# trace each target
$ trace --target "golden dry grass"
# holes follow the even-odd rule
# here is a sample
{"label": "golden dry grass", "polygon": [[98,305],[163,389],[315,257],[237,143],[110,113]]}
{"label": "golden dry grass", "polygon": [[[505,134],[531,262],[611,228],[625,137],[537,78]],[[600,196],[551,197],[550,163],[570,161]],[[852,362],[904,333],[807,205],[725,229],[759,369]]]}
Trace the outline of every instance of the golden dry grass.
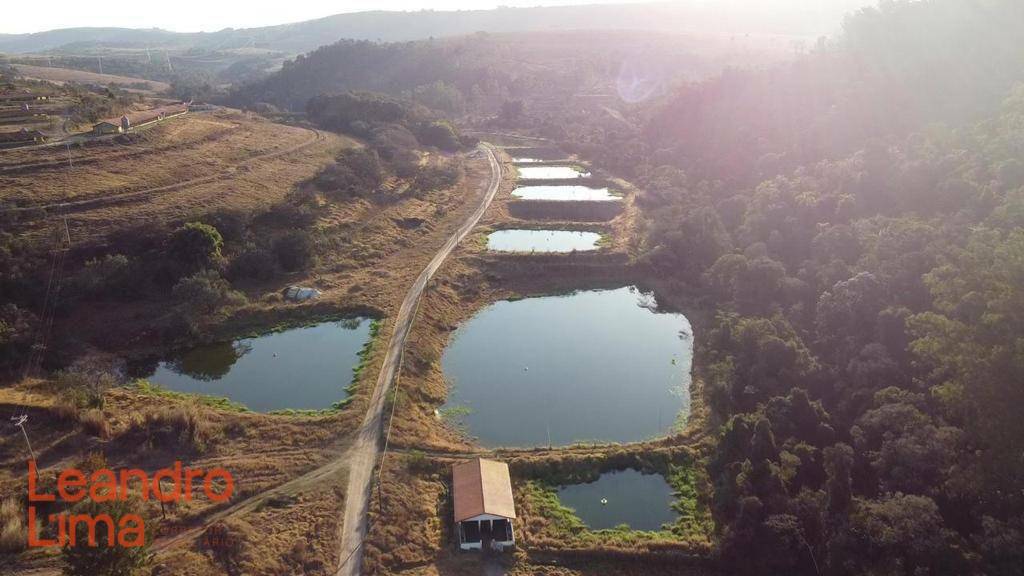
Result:
{"label": "golden dry grass", "polygon": [[[69,169],[60,151],[25,151],[16,156],[0,158],[0,167],[30,162],[41,167],[4,173],[0,178],[3,200],[17,200],[34,206],[97,200],[101,203],[52,208],[54,214],[66,215],[73,241],[92,241],[130,223],[175,221],[220,208],[259,208],[282,200],[296,185],[317,173],[342,147],[354,145],[349,139],[247,117],[240,113],[223,112],[214,114],[191,114],[169,120],[143,133],[140,141],[125,145],[103,143],[79,152],[73,148],[72,155],[83,154],[78,164]],[[21,225],[25,234],[40,236],[61,223],[53,217]],[[112,205],[106,201],[124,199]]]}
{"label": "golden dry grass", "polygon": [[146,83],[151,87],[145,92],[165,92],[170,89],[170,85],[164,82],[107,74],[102,74],[85,71],[63,68],[38,66],[21,64],[12,65],[23,76],[27,78],[43,80],[59,83],[70,82],[105,85],[113,84],[126,87],[131,84]]}

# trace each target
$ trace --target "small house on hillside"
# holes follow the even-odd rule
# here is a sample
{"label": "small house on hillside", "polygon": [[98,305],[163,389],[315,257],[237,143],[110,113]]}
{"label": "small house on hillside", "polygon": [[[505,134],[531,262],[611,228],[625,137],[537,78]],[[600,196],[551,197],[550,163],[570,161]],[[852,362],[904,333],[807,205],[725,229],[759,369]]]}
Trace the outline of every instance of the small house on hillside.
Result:
{"label": "small house on hillside", "polygon": [[110,121],[101,121],[93,126],[92,132],[96,135],[114,134],[122,132],[121,124]]}
{"label": "small house on hillside", "polygon": [[30,130],[24,128],[15,132],[0,132],[0,148],[10,148],[45,143],[48,136],[37,130]]}
{"label": "small house on hillside", "polygon": [[142,111],[126,113],[119,118],[106,119],[93,126],[93,133],[97,135],[121,133],[126,133],[134,129],[142,127],[159,122],[163,120],[184,114],[188,111],[188,103],[177,103]]}
{"label": "small house on hillside", "polygon": [[502,549],[515,545],[513,522],[516,518],[508,464],[480,458],[453,466],[453,488],[454,518],[459,548],[463,550]]}

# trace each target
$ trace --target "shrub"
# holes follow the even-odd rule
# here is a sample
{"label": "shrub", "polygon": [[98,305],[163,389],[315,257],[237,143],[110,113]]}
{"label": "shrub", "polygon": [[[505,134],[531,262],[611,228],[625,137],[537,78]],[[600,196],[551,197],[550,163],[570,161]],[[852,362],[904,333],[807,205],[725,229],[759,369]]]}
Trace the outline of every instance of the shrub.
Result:
{"label": "shrub", "polygon": [[95,367],[77,366],[62,371],[57,374],[56,385],[59,392],[59,402],[63,402],[71,405],[78,409],[102,409],[104,405],[104,394],[106,390],[118,384],[116,376],[110,372]]}
{"label": "shrub", "polygon": [[0,367],[13,365],[22,362],[26,356],[32,341],[32,326],[36,321],[36,317],[28,311],[21,309],[13,303],[0,305]]}
{"label": "shrub", "polygon": [[314,257],[314,247],[310,233],[303,230],[294,230],[280,237],[274,242],[273,249],[277,262],[283,270],[294,271],[306,269],[312,264]]}
{"label": "shrub", "polygon": [[248,210],[234,209],[222,209],[204,216],[203,220],[218,231],[225,242],[237,242],[243,239],[253,217],[252,213]]}
{"label": "shrub", "polygon": [[211,552],[214,557],[221,565],[229,576],[239,576],[243,574],[251,573],[254,559],[251,542],[256,536],[250,524],[238,519],[230,518],[214,523],[203,533],[202,544],[203,548]]}
{"label": "shrub", "polygon": [[79,415],[77,419],[87,434],[104,439],[109,438],[110,434],[110,428],[103,411],[96,409],[89,409]]}
{"label": "shrub", "polygon": [[275,256],[269,250],[251,245],[231,261],[228,273],[232,279],[251,279],[266,280],[272,278],[276,272],[277,266]]}
{"label": "shrub", "polygon": [[0,501],[0,552],[12,554],[20,552],[26,548],[28,535],[26,526],[23,519],[24,513],[21,504],[14,497],[8,497]]}
{"label": "shrub", "polygon": [[76,523],[75,546],[65,546],[62,550],[62,557],[65,565],[63,573],[67,576],[130,576],[143,573],[152,561],[148,546],[152,540],[151,523],[145,521],[144,512],[137,500],[117,500],[106,502],[95,502],[87,499],[75,506],[72,513],[89,515],[92,519],[102,514],[108,514],[114,521],[115,529],[122,517],[128,514],[135,514],[141,517],[145,526],[144,545],[136,547],[122,546],[115,541],[113,546],[108,545],[108,526],[103,522],[97,522],[95,530],[95,546],[90,546],[87,523],[82,522]]}
{"label": "shrub", "polygon": [[432,146],[447,151],[455,151],[459,149],[461,145],[460,139],[456,131],[452,125],[446,122],[440,121],[421,124],[417,132],[417,136],[420,142],[427,146]]}
{"label": "shrub", "polygon": [[246,301],[245,296],[231,288],[229,283],[221,277],[217,271],[206,269],[182,279],[174,286],[172,293],[175,298],[194,313],[209,313],[228,305],[241,305]]}
{"label": "shrub", "polygon": [[139,416],[135,416],[125,435],[148,449],[175,452],[186,451],[195,454],[202,454],[209,448],[211,439],[216,435],[212,426],[203,420],[194,406],[184,406],[171,408],[161,408],[150,410]]}
{"label": "shrub", "polygon": [[170,236],[169,251],[170,256],[191,271],[211,266],[220,257],[223,239],[217,229],[212,226],[198,222],[190,222],[178,229]]}
{"label": "shrub", "polygon": [[455,162],[449,162],[444,164],[427,166],[420,168],[413,182],[412,187],[415,192],[428,192],[434,190],[442,190],[454,186],[458,181],[461,175],[461,166]]}
{"label": "shrub", "polygon": [[92,296],[123,296],[131,292],[133,287],[133,277],[131,263],[127,257],[121,254],[111,254],[99,259],[92,259],[86,262],[85,266],[78,275],[76,284],[79,290],[85,294]]}

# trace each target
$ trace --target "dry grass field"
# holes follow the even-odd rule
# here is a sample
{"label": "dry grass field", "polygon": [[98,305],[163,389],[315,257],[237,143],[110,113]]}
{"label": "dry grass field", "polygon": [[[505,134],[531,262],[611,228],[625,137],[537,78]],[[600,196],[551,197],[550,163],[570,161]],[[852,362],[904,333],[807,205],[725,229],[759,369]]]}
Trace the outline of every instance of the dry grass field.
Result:
{"label": "dry grass field", "polygon": [[65,147],[15,151],[0,155],[0,200],[22,206],[46,208],[48,219],[39,219],[25,224],[30,233],[51,228],[55,217],[67,217],[73,239],[94,239],[127,222],[171,221],[223,207],[248,208],[268,205],[282,199],[294,186],[312,176],[343,147],[354,143],[338,136],[248,117],[238,112],[224,111],[211,114],[191,114],[171,119],[133,135],[133,139],[105,140],[70,149],[70,167]]}
{"label": "dry grass field", "polygon": [[[87,84],[107,85],[114,84],[126,89],[155,94],[165,92],[170,89],[170,85],[163,82],[144,79],[107,74],[102,74],[74,69],[18,64],[12,65],[24,78],[43,80],[59,84],[67,82],[73,82]],[[146,84],[150,87],[143,89],[138,89],[133,86]]]}

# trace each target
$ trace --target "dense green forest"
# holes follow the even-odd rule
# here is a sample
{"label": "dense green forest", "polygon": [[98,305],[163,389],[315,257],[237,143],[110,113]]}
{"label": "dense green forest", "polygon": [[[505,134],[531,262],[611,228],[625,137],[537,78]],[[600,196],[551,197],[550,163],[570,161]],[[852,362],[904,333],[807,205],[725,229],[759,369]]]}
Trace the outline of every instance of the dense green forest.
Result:
{"label": "dense green forest", "polygon": [[1024,83],[1023,8],[1016,1],[968,2],[934,0],[923,2],[889,2],[848,19],[842,41],[784,67],[755,72],[733,72],[704,84],[684,87],[654,108],[632,134],[606,134],[572,144],[643,183],[646,220],[644,259],[659,274],[699,287],[717,302],[718,320],[702,341],[704,362],[697,368],[721,434],[708,465],[721,559],[739,572],[763,574],[1020,574],[1024,563],[1024,393]]}
{"label": "dense green forest", "polygon": [[356,90],[378,92],[411,100],[457,118],[469,113],[496,113],[508,101],[529,101],[538,111],[552,104],[565,105],[577,94],[614,92],[614,84],[623,62],[640,61],[644,69],[655,72],[665,86],[675,76],[702,77],[717,69],[707,46],[698,46],[684,37],[650,33],[577,31],[573,32],[494,35],[482,33],[464,37],[397,43],[343,40],[285,62],[281,71],[262,80],[235,87],[225,100],[233,106],[252,107],[263,102],[287,110],[302,111],[311,98]]}

